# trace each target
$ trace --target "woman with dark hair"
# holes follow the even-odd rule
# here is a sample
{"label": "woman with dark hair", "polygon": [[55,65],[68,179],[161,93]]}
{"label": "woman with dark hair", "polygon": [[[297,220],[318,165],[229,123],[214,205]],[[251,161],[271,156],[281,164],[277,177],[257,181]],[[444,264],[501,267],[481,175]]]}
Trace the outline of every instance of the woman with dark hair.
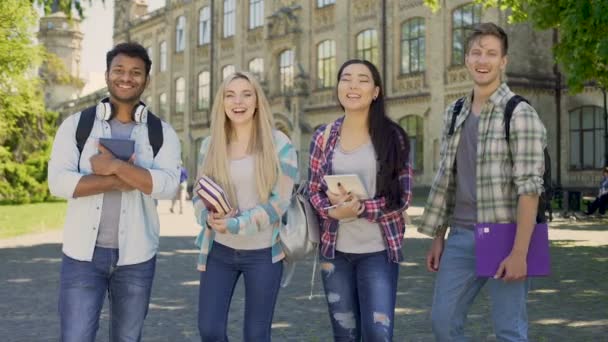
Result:
{"label": "woman with dark hair", "polygon": [[[320,260],[324,287],[335,341],[392,341],[399,263],[403,258],[401,250],[405,226],[403,214],[410,202],[411,194],[412,171],[409,160],[409,142],[406,132],[386,115],[380,74],[373,64],[365,60],[350,60],[343,64],[338,73],[337,97],[345,115],[327,126],[320,127],[313,136],[310,149],[309,189],[311,203],[319,214],[321,230],[321,253]],[[363,199],[339,185],[339,193],[331,192],[326,184],[325,175],[357,174],[367,191],[368,198]]]}

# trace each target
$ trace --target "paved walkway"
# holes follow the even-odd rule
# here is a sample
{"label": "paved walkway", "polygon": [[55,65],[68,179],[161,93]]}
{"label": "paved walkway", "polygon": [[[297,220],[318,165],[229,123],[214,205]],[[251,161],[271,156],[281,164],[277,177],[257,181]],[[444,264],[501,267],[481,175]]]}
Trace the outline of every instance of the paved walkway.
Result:
{"label": "paved walkway", "polygon": [[[608,334],[608,229],[596,221],[580,222],[562,220],[553,222],[550,238],[561,242],[552,247],[554,276],[534,280],[529,300],[530,341],[600,341]],[[58,341],[57,295],[61,247],[61,230],[0,241],[0,341]],[[168,202],[161,202],[159,208],[161,223],[161,239],[155,280],[149,313],[144,330],[144,341],[197,341],[196,312],[198,293],[198,275],[194,267],[196,251],[193,245],[194,237],[198,231],[193,219],[191,206],[187,206],[183,215],[169,213]],[[407,259],[401,264],[395,327],[395,341],[433,341],[429,324],[429,311],[432,294],[433,277],[424,270],[424,257],[429,241],[415,231],[415,227],[411,226],[407,230],[404,250]],[[298,270],[291,286],[281,290],[273,324],[273,341],[331,341],[331,331],[321,285],[317,277],[313,298],[308,299],[312,260],[308,260],[298,266]],[[489,306],[485,296],[481,295],[473,306],[469,318],[468,334],[476,341],[495,341],[488,318]],[[234,341],[241,341],[242,313],[244,304],[242,283],[238,283],[230,313],[229,334]],[[107,341],[108,315],[104,309],[97,341]],[[407,211],[414,219],[421,214],[422,208],[414,207]]]}

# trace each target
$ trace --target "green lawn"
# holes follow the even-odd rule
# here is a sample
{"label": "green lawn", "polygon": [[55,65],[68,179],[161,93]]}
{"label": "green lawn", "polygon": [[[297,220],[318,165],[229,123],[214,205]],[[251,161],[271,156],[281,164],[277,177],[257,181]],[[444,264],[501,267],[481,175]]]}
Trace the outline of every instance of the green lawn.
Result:
{"label": "green lawn", "polygon": [[44,203],[17,205],[0,205],[0,238],[7,238],[29,233],[40,232],[61,228],[63,224],[66,210],[67,202],[48,202]]}

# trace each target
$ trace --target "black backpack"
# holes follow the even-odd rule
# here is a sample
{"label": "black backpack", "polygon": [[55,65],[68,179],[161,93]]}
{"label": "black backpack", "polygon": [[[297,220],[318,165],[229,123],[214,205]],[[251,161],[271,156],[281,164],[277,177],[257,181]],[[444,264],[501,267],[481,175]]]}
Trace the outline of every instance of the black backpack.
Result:
{"label": "black backpack", "polygon": [[[543,181],[544,191],[539,197],[538,207],[536,221],[538,223],[542,223],[547,222],[546,212],[549,211],[549,220],[552,220],[552,212],[551,203],[554,193],[551,178],[551,166],[550,155],[546,146],[544,149],[544,158],[545,168],[543,176]],[[529,104],[529,101],[519,95],[515,95],[507,102],[504,114],[505,138],[508,144],[510,139],[510,121],[514,110],[521,101],[525,102]],[[465,98],[459,98],[456,102],[453,109],[450,128],[449,127],[448,136],[453,135],[457,118],[461,110],[465,100]]]}
{"label": "black backpack", "polygon": [[[92,106],[87,108],[81,112],[81,114],[75,134],[77,146],[79,152],[78,163],[78,171],[80,171],[79,162],[80,164],[80,155],[91,132],[96,116],[96,106]],[[153,151],[153,156],[155,158],[163,144],[163,138],[162,123],[160,119],[148,110],[147,119],[148,135],[149,141]]]}

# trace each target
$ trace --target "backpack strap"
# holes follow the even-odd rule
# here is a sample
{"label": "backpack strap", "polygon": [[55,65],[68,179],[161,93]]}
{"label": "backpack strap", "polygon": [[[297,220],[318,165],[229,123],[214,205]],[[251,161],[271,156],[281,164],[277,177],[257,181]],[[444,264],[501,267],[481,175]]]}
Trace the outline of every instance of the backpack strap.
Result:
{"label": "backpack strap", "polygon": [[448,132],[448,136],[452,136],[454,132],[457,118],[461,111],[465,100],[465,98],[463,97],[457,100],[453,108],[450,127]]}
{"label": "backpack strap", "polygon": [[80,172],[80,157],[82,153],[85,144],[92,130],[94,123],[96,115],[96,106],[92,106],[85,109],[81,112],[75,135],[76,140],[76,144],[79,153],[78,160],[77,164],[78,172]]}
{"label": "backpack strap", "polygon": [[153,150],[153,157],[155,158],[163,144],[164,139],[163,134],[162,126],[162,122],[157,116],[150,112],[148,112],[147,120],[148,134],[149,141],[151,146]]}
{"label": "backpack strap", "polygon": [[515,95],[509,99],[506,105],[504,115],[505,138],[509,144],[510,140],[510,123],[514,110],[520,102],[525,102],[529,104],[529,101],[523,97],[519,95]]}

